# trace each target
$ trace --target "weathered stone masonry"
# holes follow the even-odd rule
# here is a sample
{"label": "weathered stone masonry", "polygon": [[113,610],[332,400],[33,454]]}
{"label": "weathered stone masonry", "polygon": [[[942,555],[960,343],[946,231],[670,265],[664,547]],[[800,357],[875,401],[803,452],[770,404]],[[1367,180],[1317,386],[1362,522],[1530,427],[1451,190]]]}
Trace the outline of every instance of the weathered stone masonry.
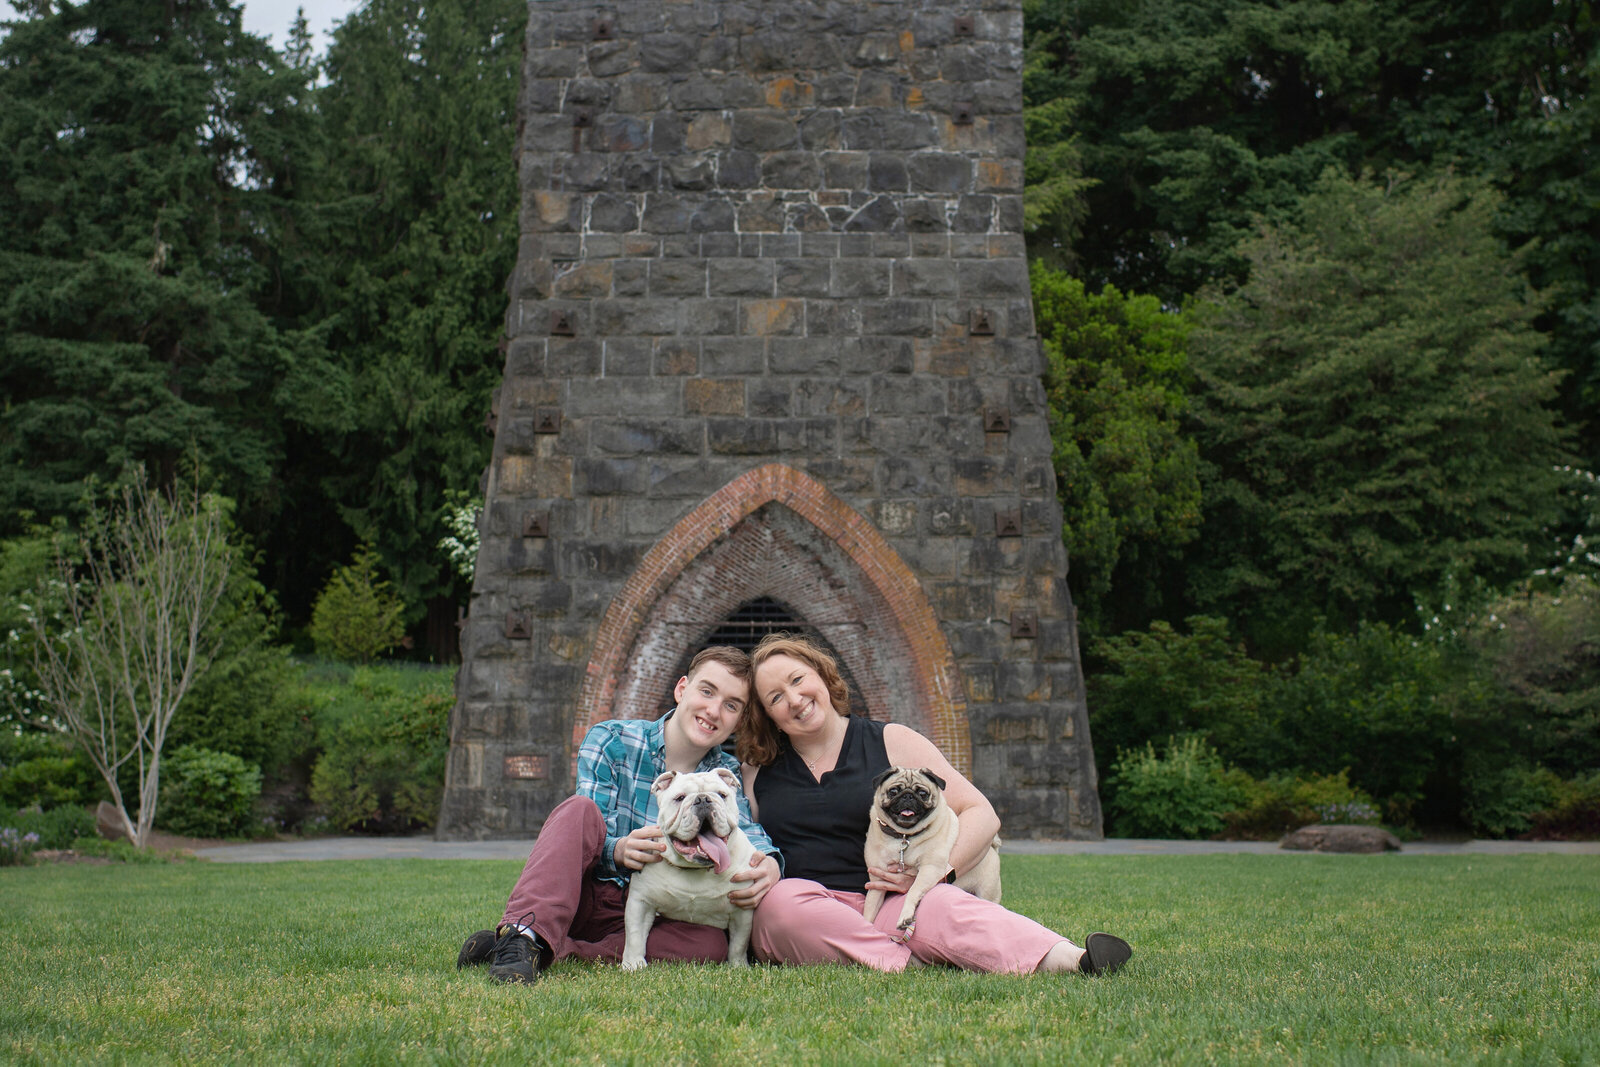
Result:
{"label": "weathered stone masonry", "polygon": [[1101,829],[1022,241],[1021,7],[1016,3],[687,0],[532,0],[520,107],[521,249],[510,289],[507,355],[472,607],[466,623],[441,834],[484,837],[530,832],[571,788],[571,758],[586,726],[607,717],[649,714],[669,703],[674,668],[731,610],[759,596],[779,600],[839,651],[872,714],[924,730],[997,803],[1009,835],[1099,836]]}

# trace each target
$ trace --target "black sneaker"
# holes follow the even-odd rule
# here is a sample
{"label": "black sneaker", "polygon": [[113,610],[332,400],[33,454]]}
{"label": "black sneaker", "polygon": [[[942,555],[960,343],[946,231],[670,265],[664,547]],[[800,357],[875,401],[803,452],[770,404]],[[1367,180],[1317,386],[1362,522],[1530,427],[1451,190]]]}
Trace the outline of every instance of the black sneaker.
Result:
{"label": "black sneaker", "polygon": [[1102,932],[1096,932],[1088,935],[1085,945],[1085,952],[1079,962],[1080,973],[1096,976],[1111,974],[1127,963],[1133,953],[1130,945],[1121,938]]}
{"label": "black sneaker", "polygon": [[530,984],[535,981],[546,965],[546,947],[536,935],[525,934],[515,926],[507,925],[493,946],[493,959],[488,972],[490,979],[499,982]]}
{"label": "black sneaker", "polygon": [[497,935],[491,930],[479,930],[470,935],[463,944],[458,955],[457,965],[458,969],[485,964],[492,958]]}

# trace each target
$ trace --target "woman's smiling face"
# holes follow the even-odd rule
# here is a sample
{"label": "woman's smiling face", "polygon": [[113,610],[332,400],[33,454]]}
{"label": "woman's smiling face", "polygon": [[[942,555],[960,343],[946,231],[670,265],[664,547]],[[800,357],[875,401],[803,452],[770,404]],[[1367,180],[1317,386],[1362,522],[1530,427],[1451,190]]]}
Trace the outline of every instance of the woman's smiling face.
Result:
{"label": "woman's smiling face", "polygon": [[763,661],[755,672],[757,696],[779,730],[790,736],[810,734],[826,728],[837,714],[825,684],[816,670],[801,660],[782,654],[775,654]]}

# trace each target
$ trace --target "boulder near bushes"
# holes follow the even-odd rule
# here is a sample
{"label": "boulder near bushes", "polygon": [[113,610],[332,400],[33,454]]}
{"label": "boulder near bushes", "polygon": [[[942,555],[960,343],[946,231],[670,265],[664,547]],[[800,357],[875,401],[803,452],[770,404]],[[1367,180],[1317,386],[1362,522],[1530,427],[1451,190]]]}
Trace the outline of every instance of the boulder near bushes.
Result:
{"label": "boulder near bushes", "polygon": [[1342,853],[1376,853],[1401,849],[1401,843],[1392,833],[1375,826],[1341,824],[1319,825],[1303,827],[1285,836],[1280,843],[1280,848],[1290,850]]}

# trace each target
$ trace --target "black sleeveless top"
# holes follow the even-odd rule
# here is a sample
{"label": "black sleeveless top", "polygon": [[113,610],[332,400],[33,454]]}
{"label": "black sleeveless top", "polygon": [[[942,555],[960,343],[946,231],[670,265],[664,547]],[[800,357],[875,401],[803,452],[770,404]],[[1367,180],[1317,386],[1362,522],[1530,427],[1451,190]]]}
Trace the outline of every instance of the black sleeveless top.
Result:
{"label": "black sleeveless top", "polygon": [[835,891],[864,892],[867,875],[863,853],[873,794],[873,780],[890,766],[883,738],[884,723],[851,715],[836,766],[817,781],[785,737],[780,737],[777,761],[759,770],[753,789],[758,806],[760,824],[783,853],[785,877],[809,878]]}

